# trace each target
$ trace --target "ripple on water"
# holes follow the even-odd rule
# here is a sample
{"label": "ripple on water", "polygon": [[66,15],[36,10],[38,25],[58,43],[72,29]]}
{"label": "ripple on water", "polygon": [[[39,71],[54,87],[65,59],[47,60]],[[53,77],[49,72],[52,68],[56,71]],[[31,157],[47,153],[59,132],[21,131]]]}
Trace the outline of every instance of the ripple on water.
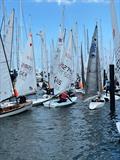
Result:
{"label": "ripple on water", "polygon": [[[102,108],[92,111],[88,109],[88,103],[84,103],[78,99],[78,103],[72,106],[64,108],[60,108],[50,109],[40,106],[32,108],[30,111],[11,117],[0,119],[0,160],[120,160],[120,143],[118,143],[119,137],[115,124],[115,120],[111,120],[109,113],[109,104],[107,104]],[[118,106],[120,102],[117,102],[116,109],[118,114],[120,111]],[[119,120],[119,115],[117,117]]]}

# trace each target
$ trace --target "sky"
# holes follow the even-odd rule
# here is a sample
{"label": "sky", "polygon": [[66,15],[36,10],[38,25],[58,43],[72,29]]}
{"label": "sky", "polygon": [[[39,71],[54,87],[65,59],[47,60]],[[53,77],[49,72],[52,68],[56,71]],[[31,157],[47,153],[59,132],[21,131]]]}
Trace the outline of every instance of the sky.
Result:
{"label": "sky", "polygon": [[[65,27],[68,31],[74,26],[76,21],[78,24],[78,30],[79,44],[83,42],[84,34],[83,30],[84,26],[88,29],[90,44],[92,37],[96,21],[99,25],[101,21],[102,33],[102,40],[103,46],[106,50],[106,52],[109,52],[110,45],[110,41],[112,41],[111,17],[110,12],[110,3],[109,5],[110,0],[22,0],[22,5],[23,11],[24,21],[27,31],[29,30],[30,26],[31,26],[32,31],[34,40],[34,44],[36,63],[37,68],[40,67],[40,54],[41,50],[40,43],[40,37],[36,35],[42,30],[45,31],[46,35],[47,45],[49,51],[51,41],[52,39],[56,42],[58,36],[59,30],[59,25],[62,21],[62,15],[63,5],[65,9],[64,12],[64,21]],[[11,11],[13,7],[15,10],[16,17],[18,17],[18,21],[20,21],[19,11],[20,5],[19,0],[4,0],[5,2],[6,13],[8,17]],[[115,0],[115,4],[116,8],[119,27],[120,29],[120,0]],[[0,0],[0,15],[2,15],[2,0]],[[101,35],[101,33],[99,30],[99,35]]]}

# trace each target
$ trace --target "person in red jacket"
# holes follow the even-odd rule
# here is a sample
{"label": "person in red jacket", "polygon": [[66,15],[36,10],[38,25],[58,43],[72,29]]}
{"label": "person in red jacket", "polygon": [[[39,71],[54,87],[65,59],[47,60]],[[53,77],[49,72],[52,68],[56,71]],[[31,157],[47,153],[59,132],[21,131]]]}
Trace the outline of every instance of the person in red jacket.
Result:
{"label": "person in red jacket", "polygon": [[68,93],[66,91],[64,92],[59,95],[59,99],[58,103],[65,102],[68,100],[66,99],[70,99],[71,100],[69,97]]}

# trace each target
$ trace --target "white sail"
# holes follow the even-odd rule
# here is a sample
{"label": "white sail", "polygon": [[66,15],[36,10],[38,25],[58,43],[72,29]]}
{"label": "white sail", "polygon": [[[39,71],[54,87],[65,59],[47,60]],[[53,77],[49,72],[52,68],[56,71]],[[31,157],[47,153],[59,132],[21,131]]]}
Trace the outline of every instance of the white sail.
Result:
{"label": "white sail", "polygon": [[6,54],[8,62],[8,64],[11,70],[12,55],[12,48],[13,36],[14,22],[14,8],[11,13],[10,18],[8,22],[8,24],[6,28],[6,32],[4,36],[3,42],[5,47]]}
{"label": "white sail", "polygon": [[35,66],[34,53],[33,44],[32,35],[30,32],[28,39],[28,40],[25,51],[24,50],[24,54],[20,55],[21,56],[20,63],[20,68],[18,74],[16,85],[16,87],[18,91],[19,95],[24,95],[31,94],[35,92],[36,92],[37,87],[36,84],[36,79]]}
{"label": "white sail", "polygon": [[48,82],[48,52],[46,46],[45,33],[41,31],[40,30],[41,44],[41,52],[42,66],[43,76],[43,80],[44,80]]}
{"label": "white sail", "polygon": [[73,72],[72,59],[72,31],[70,31],[69,41],[68,46],[68,48],[65,53],[64,51],[61,59],[61,62],[57,64],[56,69],[57,67],[57,72],[55,73],[54,86],[54,92],[55,94],[59,93],[64,90],[68,89],[69,85],[70,87]]}
{"label": "white sail", "polygon": [[9,71],[6,57],[4,52],[5,50],[3,49],[3,45],[1,35],[0,36],[0,102],[12,96],[13,91],[12,86],[12,84]]}
{"label": "white sail", "polygon": [[77,79],[79,75],[80,77],[80,68],[81,70],[80,63],[81,63],[80,60],[80,54],[78,44],[78,25],[76,21],[75,28],[73,31],[73,52],[74,50],[73,55],[73,81],[74,83]]}
{"label": "white sail", "polygon": [[93,94],[93,95],[97,93],[97,91],[99,91],[100,84],[99,84],[101,80],[100,75],[101,77],[100,73],[101,75],[100,70],[100,63],[99,59],[98,46],[98,29],[97,25],[96,25],[92,39],[92,40],[89,56],[87,71],[86,84],[86,93],[89,94]]}
{"label": "white sail", "polygon": [[[60,24],[60,28],[58,37],[57,42],[57,46],[55,50],[54,49],[53,62],[54,66],[59,66],[57,65],[60,64],[62,57],[63,55],[64,57],[65,47],[65,32],[66,32],[62,26]],[[53,72],[54,72],[54,76],[58,71],[58,68],[56,67],[54,67]]]}
{"label": "white sail", "polygon": [[116,66],[117,72],[116,76],[117,76],[119,83],[120,81],[120,31],[118,27],[117,15],[116,14],[114,0],[109,1],[112,3],[110,3],[111,5],[111,12],[112,26],[113,37],[114,51],[113,51],[115,56]]}
{"label": "white sail", "polygon": [[50,53],[50,80],[49,84],[50,82],[50,87],[53,88],[54,88],[54,57],[55,51],[54,47],[54,43],[52,40],[52,43]]}
{"label": "white sail", "polygon": [[62,29],[62,27],[60,24],[60,29],[57,43],[57,54],[59,55],[57,55],[59,59],[60,62],[61,60],[64,49],[65,39],[66,29],[65,31],[63,27]]}

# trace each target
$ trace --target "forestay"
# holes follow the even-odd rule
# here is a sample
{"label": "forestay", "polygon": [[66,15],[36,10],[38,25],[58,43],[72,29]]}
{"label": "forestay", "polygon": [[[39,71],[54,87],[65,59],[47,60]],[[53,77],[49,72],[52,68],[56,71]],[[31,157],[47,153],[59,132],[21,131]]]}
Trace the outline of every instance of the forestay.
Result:
{"label": "forestay", "polygon": [[25,51],[24,50],[24,54],[21,55],[20,66],[20,68],[18,74],[17,80],[16,87],[19,93],[19,95],[25,95],[34,93],[37,89],[36,80],[35,65],[34,54],[33,43],[32,39],[32,35],[30,32],[28,39],[28,40]]}

